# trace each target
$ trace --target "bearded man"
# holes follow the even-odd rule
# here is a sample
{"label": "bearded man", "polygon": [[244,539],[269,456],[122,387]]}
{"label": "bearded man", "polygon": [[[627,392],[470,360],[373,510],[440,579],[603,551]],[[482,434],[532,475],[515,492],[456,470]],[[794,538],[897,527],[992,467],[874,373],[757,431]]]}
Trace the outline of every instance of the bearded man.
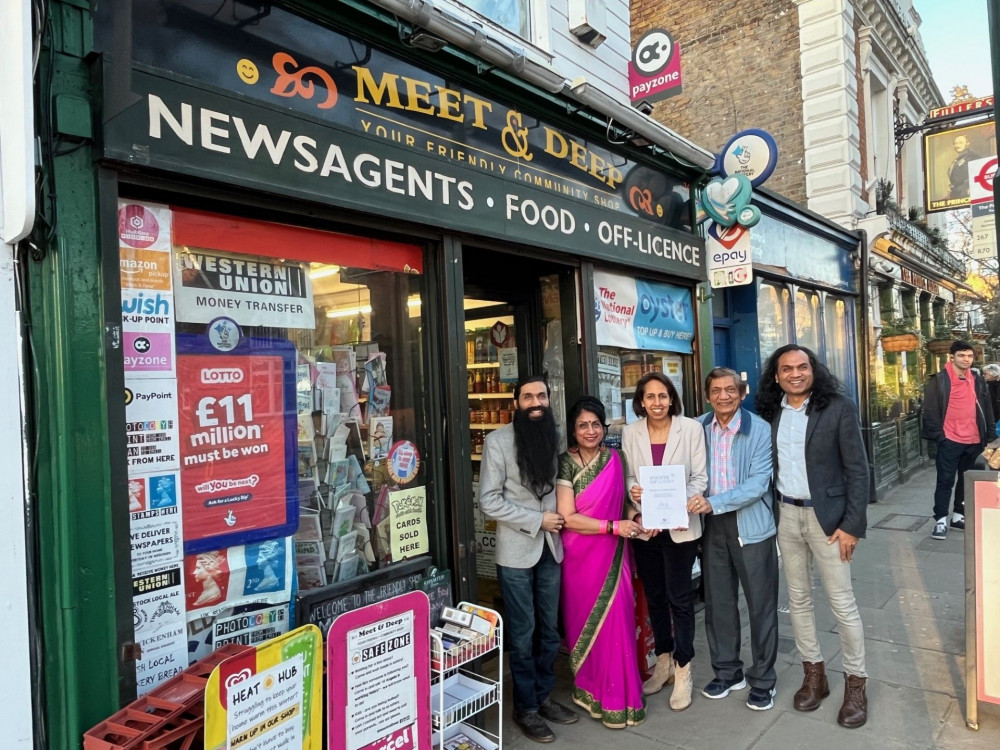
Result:
{"label": "bearded man", "polygon": [[505,612],[505,639],[513,684],[513,719],[526,736],[537,742],[552,742],[555,737],[545,720],[561,724],[575,723],[579,715],[549,697],[555,683],[554,662],[561,644],[558,629],[559,594],[563,551],[559,535],[565,520],[556,510],[555,483],[557,471],[558,442],[554,416],[549,404],[549,388],[543,376],[531,376],[518,383],[514,391],[516,409],[513,422],[485,437],[480,476],[480,506],[485,515],[497,522],[496,559]]}

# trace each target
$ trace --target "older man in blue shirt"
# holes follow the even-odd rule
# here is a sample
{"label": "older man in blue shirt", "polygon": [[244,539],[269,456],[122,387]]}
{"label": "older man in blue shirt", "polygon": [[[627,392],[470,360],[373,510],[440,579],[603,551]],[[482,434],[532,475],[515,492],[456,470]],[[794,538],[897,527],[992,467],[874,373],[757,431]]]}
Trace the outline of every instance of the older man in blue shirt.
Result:
{"label": "older man in blue shirt", "polygon": [[[734,370],[718,367],[707,375],[705,386],[712,410],[699,418],[705,429],[710,481],[707,501],[696,505],[705,515],[706,528],[703,543],[703,570],[705,589],[707,638],[715,677],[701,692],[707,699],[722,699],[732,691],[751,687],[746,703],[750,709],[760,711],[772,708],[776,681],[778,568],[775,519],[769,490],[772,472],[772,451],[770,426],[740,406],[747,393],[747,385]],[[741,629],[737,586],[742,586],[748,609],[753,665],[745,671],[740,655]]]}

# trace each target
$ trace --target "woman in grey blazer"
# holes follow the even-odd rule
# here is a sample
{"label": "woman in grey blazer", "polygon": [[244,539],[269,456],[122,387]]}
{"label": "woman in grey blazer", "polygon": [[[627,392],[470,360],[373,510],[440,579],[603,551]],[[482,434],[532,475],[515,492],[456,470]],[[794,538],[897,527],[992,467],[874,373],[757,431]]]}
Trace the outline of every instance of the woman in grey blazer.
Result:
{"label": "woman in grey blazer", "polygon": [[[692,689],[691,660],[694,655],[694,594],[691,583],[693,565],[697,554],[697,540],[702,536],[702,521],[700,513],[689,513],[688,528],[670,530],[664,533],[651,532],[634,541],[633,547],[638,571],[646,595],[655,642],[657,661],[653,674],[643,687],[645,694],[658,693],[666,683],[675,682],[669,705],[674,710],[682,710],[690,706]],[[671,381],[661,373],[651,371],[637,382],[633,400],[633,411],[641,419],[623,429],[623,448],[628,464],[627,484],[632,502],[641,512],[642,489],[637,482],[639,466],[680,465],[685,467],[689,506],[708,489],[704,432],[698,421],[681,416],[680,398]],[[641,523],[641,514],[634,519]]]}

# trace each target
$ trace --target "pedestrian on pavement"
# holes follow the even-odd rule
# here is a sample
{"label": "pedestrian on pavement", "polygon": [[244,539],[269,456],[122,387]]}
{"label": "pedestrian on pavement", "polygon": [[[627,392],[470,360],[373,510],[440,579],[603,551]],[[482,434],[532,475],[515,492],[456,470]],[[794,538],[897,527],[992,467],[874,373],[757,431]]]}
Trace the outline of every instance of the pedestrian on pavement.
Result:
{"label": "pedestrian on pavement", "polygon": [[687,527],[637,537],[633,546],[638,572],[647,599],[657,658],[653,674],[643,685],[643,692],[648,695],[659,692],[665,684],[675,683],[668,705],[677,712],[690,706],[692,689],[691,661],[694,656],[694,591],[692,587],[692,572],[702,531],[702,523],[695,498],[701,497],[707,488],[705,441],[702,426],[695,420],[680,415],[682,406],[674,384],[662,373],[650,372],[640,378],[636,385],[633,400],[633,411],[641,419],[623,428],[622,443],[628,466],[627,484],[633,506],[641,512],[642,489],[637,480],[640,466],[680,465],[684,467],[689,514]]}
{"label": "pedestrian on pavement", "polygon": [[617,450],[603,446],[607,429],[605,408],[599,399],[584,395],[569,409],[567,434],[570,449],[561,455],[556,489],[558,512],[566,519],[563,532],[564,566],[562,608],[570,664],[574,678],[573,701],[609,728],[616,729],[639,725],[645,720],[645,702],[638,665],[631,553],[626,542],[644,531],[639,513],[626,502],[624,461]]}
{"label": "pedestrian on pavement", "polygon": [[954,487],[954,500],[950,526],[963,531],[965,527],[964,488],[964,473],[973,467],[986,444],[996,438],[997,431],[989,389],[985,380],[971,369],[974,358],[973,346],[968,341],[956,340],[950,346],[951,359],[942,371],[934,375],[926,384],[923,411],[922,437],[935,442],[937,479],[934,497],[933,516],[935,522],[931,535],[933,539],[945,540],[948,532],[948,506]]}
{"label": "pedestrian on pavement", "polygon": [[995,419],[1000,420],[1000,364],[987,364],[983,369],[983,376],[986,382],[989,393],[991,406],[993,410],[993,415]]}
{"label": "pedestrian on pavement", "polygon": [[554,664],[561,642],[558,630],[559,597],[563,549],[559,534],[564,525],[564,517],[556,511],[555,485],[557,469],[558,442],[554,417],[549,404],[549,388],[543,376],[530,376],[517,384],[513,393],[516,409],[513,422],[485,437],[480,478],[480,506],[486,516],[497,521],[496,563],[505,609],[505,634],[513,687],[513,720],[528,738],[540,742],[551,742],[556,738],[546,721],[568,725],[578,720],[578,714],[550,698],[555,682]]}
{"label": "pedestrian on pavement", "polygon": [[755,402],[759,415],[771,424],[776,506],[779,510],[778,543],[783,558],[792,627],[798,652],[803,660],[804,680],[793,701],[795,710],[814,711],[830,691],[816,630],[812,584],[814,564],[819,573],[828,603],[838,623],[845,680],[844,699],[837,718],[839,725],[856,729],[867,722],[865,647],[862,623],[852,587],[850,563],[859,540],[865,536],[867,507],[869,500],[869,472],[856,406],[842,394],[840,383],[810,349],[793,344],[777,348],[766,363]]}
{"label": "pedestrian on pavement", "polygon": [[[778,636],[777,598],[779,577],[773,497],[770,490],[773,467],[770,425],[740,406],[747,393],[747,385],[733,369],[716,367],[706,376],[705,387],[712,409],[698,420],[703,424],[707,448],[709,485],[707,499],[695,498],[695,512],[705,515],[705,533],[702,540],[702,570],[706,608],[706,632],[715,678],[701,691],[705,698],[722,699],[732,691],[751,687],[745,704],[758,712],[772,708],[775,691]],[[745,671],[740,654],[742,637],[739,607],[739,585],[743,589],[750,624],[753,665]]]}

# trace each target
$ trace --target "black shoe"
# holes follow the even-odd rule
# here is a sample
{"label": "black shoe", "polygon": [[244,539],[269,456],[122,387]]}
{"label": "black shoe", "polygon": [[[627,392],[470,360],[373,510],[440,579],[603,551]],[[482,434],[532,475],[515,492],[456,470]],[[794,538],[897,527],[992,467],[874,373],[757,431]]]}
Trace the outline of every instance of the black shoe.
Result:
{"label": "black shoe", "polygon": [[565,725],[575,723],[579,720],[579,715],[571,709],[557,702],[548,697],[539,707],[539,714],[545,719],[552,722]]}
{"label": "black shoe", "polygon": [[710,699],[720,699],[728,696],[731,691],[736,690],[744,690],[747,686],[747,682],[741,674],[738,680],[726,680],[719,678],[714,678],[702,691],[703,696]]}
{"label": "black shoe", "polygon": [[528,738],[534,741],[542,743],[552,743],[555,739],[555,735],[538,712],[531,712],[519,715],[515,713],[512,718],[514,722]]}
{"label": "black shoe", "polygon": [[950,527],[961,530],[965,531],[965,521],[964,516],[959,519],[950,521]]}

